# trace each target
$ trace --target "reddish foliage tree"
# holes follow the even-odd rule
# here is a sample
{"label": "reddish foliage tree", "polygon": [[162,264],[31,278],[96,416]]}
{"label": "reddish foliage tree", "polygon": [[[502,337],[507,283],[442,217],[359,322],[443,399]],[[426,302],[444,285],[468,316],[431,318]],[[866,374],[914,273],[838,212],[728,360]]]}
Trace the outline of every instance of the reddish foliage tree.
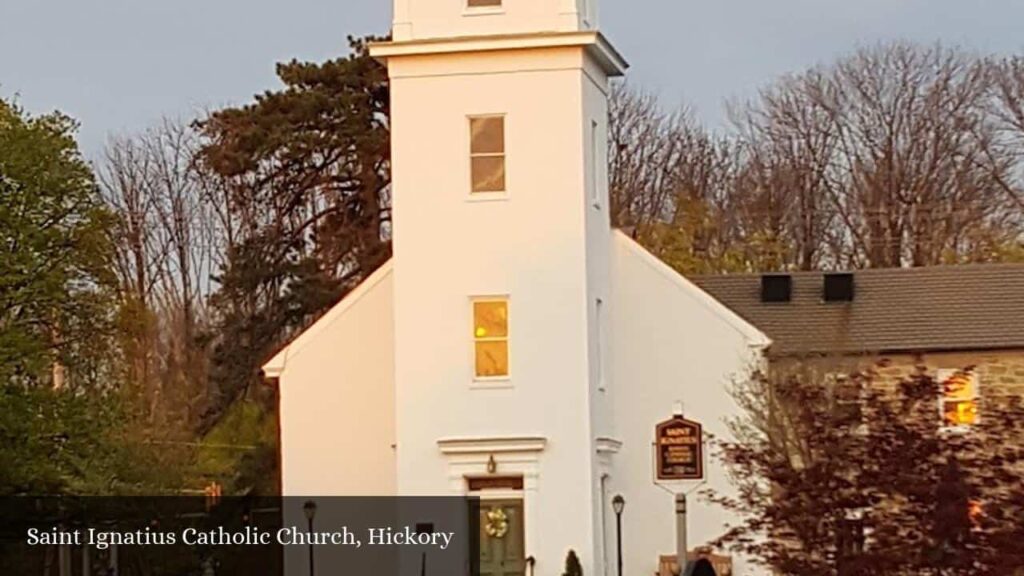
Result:
{"label": "reddish foliage tree", "polygon": [[835,370],[803,363],[797,369],[758,375],[736,387],[736,396],[747,415],[733,423],[738,441],[720,444],[720,455],[737,480],[738,496],[732,499],[711,495],[712,499],[746,517],[717,544],[739,548],[784,574],[805,576],[880,574],[895,575],[1009,575],[1024,565],[1024,489],[1024,430],[1020,425],[1024,412],[1019,397],[992,391],[979,401],[979,415],[970,426],[948,427],[938,408],[946,384],[937,381],[922,367],[900,380],[885,380],[875,368],[837,377]]}

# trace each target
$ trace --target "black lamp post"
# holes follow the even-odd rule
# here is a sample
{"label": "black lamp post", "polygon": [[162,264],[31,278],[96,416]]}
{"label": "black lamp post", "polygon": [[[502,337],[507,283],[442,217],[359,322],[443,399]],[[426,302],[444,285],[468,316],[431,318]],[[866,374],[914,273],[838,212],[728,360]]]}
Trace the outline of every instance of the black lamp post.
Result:
{"label": "black lamp post", "polygon": [[308,531],[308,535],[310,539],[308,546],[309,556],[309,572],[310,576],[315,576],[314,561],[314,550],[312,538],[314,517],[315,517],[317,507],[315,501],[309,500],[305,502],[303,508],[304,514],[307,520]]}
{"label": "black lamp post", "polygon": [[621,494],[615,496],[612,501],[613,510],[616,514],[617,558],[617,575],[622,576],[623,572],[622,537],[622,515],[625,505],[625,501]]}

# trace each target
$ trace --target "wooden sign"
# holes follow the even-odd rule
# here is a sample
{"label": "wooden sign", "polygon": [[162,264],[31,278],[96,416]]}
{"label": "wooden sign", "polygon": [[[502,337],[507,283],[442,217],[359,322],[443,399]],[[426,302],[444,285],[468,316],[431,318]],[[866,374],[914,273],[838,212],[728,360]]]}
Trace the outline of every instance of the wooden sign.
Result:
{"label": "wooden sign", "polygon": [[703,461],[703,449],[702,426],[698,423],[687,420],[679,415],[657,425],[655,433],[656,463],[657,480],[700,480],[704,478]]}

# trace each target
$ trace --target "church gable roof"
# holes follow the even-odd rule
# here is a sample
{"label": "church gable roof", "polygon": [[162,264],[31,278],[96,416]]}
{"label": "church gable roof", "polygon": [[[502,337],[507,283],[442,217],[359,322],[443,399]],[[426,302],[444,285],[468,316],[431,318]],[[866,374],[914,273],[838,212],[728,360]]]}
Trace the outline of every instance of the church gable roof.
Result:
{"label": "church gable roof", "polygon": [[753,346],[766,346],[770,344],[770,338],[757,327],[725,305],[699,286],[656,257],[628,235],[617,228],[613,233],[613,241],[621,245],[627,253],[643,262],[644,264],[673,285],[683,294],[712,313],[726,324],[739,333]]}
{"label": "church gable roof", "polygon": [[340,320],[361,300],[382,284],[393,272],[393,259],[389,259],[342,299],[319,319],[303,331],[262,366],[265,376],[269,378],[279,378],[289,359],[293,358],[298,355],[300,351],[331,325]]}

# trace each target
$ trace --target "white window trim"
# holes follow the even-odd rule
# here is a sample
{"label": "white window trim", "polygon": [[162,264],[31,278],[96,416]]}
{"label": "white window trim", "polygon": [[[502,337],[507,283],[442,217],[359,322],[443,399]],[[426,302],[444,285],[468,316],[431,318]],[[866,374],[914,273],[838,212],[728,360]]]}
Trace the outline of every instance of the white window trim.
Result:
{"label": "white window trim", "polygon": [[[512,387],[512,348],[511,344],[512,328],[512,311],[511,300],[508,295],[492,295],[488,296],[471,296],[469,309],[471,334],[473,334],[470,343],[470,364],[472,379],[471,389],[499,389]],[[507,374],[502,376],[478,376],[476,372],[476,344],[479,340],[475,335],[476,324],[475,311],[475,303],[501,302],[505,303],[507,312],[505,341],[508,367]]]}
{"label": "white window trim", "polygon": [[489,7],[485,6],[477,7],[472,7],[466,6],[463,11],[462,15],[465,17],[488,16],[501,15],[505,14],[505,9],[502,7]]}
{"label": "white window trim", "polygon": [[[481,202],[502,201],[510,199],[510,180],[508,138],[509,123],[507,114],[501,113],[480,113],[466,115],[466,162],[465,166],[467,186],[468,191],[466,201],[471,202]],[[474,154],[472,148],[472,121],[476,119],[486,119],[489,118],[501,118],[503,122],[503,153],[499,155],[504,158],[504,190],[498,191],[473,192],[473,175],[472,162],[475,157],[496,157],[500,154]]]}
{"label": "white window trim", "polygon": [[[975,378],[974,395],[969,399],[975,402],[977,410],[977,415],[973,424],[961,424],[955,425],[947,424],[945,416],[945,406],[947,402],[944,389],[940,388],[938,400],[938,409],[940,421],[940,427],[941,431],[949,433],[968,433],[981,422],[982,418],[981,405],[981,381],[980,374],[977,369],[969,371]],[[938,369],[936,372],[936,380],[940,387],[944,385],[945,381],[957,373],[964,371],[960,369]]]}
{"label": "white window trim", "polygon": [[505,2],[508,0],[502,0],[498,6],[470,6],[468,0],[463,0],[463,16],[475,16],[498,15],[505,13]]}

